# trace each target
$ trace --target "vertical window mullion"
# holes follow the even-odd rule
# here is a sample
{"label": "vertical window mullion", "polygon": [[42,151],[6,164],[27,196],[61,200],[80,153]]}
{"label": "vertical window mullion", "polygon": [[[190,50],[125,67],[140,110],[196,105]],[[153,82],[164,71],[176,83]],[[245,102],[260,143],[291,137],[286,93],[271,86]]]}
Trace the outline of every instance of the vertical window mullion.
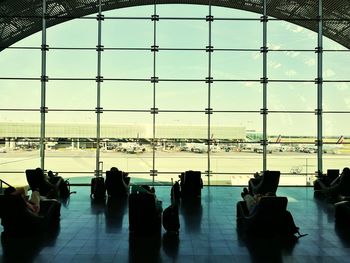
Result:
{"label": "vertical window mullion", "polygon": [[100,141],[101,125],[101,121],[100,121],[102,111],[101,104],[101,83],[103,80],[103,78],[101,74],[101,52],[103,51],[102,40],[102,25],[103,17],[102,13],[101,0],[98,0],[98,9],[99,9],[97,17],[98,27],[98,43],[96,48],[97,54],[97,72],[96,81],[97,85],[96,89],[97,95],[96,108],[95,113],[96,111],[96,162],[95,175],[98,176],[102,176],[102,172],[100,165]]}
{"label": "vertical window mullion", "polygon": [[41,117],[40,126],[40,160],[41,164],[40,165],[43,170],[45,169],[45,150],[46,124],[46,115],[47,111],[46,102],[46,82],[48,81],[48,77],[46,75],[46,53],[48,49],[48,47],[46,41],[46,15],[47,9],[46,0],[43,0],[42,21],[42,34],[41,57],[41,102],[40,113]]}
{"label": "vertical window mullion", "polygon": [[211,169],[211,165],[210,150],[212,142],[211,135],[211,116],[212,112],[211,103],[211,84],[213,80],[212,78],[211,65],[213,48],[212,45],[212,24],[213,20],[212,11],[212,4],[210,0],[209,2],[209,14],[206,20],[208,23],[208,46],[206,47],[206,51],[208,54],[208,75],[207,79],[208,89],[208,102],[206,112],[208,117],[207,118],[207,145],[207,173],[206,173],[208,177],[208,185],[210,185],[210,177],[212,172]]}
{"label": "vertical window mullion", "polygon": [[261,81],[261,82],[263,86],[263,106],[261,112],[263,119],[263,138],[261,142],[261,143],[263,147],[263,171],[267,171],[267,116],[268,112],[267,105],[267,86],[268,82],[267,73],[267,54],[268,50],[267,45],[267,24],[268,20],[267,13],[267,0],[263,0],[263,15],[261,19],[262,24],[263,28],[263,45],[261,49],[261,51],[263,55],[263,75]]}
{"label": "vertical window mullion", "polygon": [[317,56],[317,77],[316,81],[317,87],[317,107],[316,111],[317,119],[317,138],[316,142],[317,148],[317,167],[318,173],[323,173],[323,161],[322,157],[323,153],[323,126],[322,122],[323,116],[322,112],[323,110],[323,70],[323,41],[322,37],[323,33],[323,14],[322,7],[323,9],[322,0],[319,0],[318,7],[318,41],[316,50]]}
{"label": "vertical window mullion", "polygon": [[156,107],[156,87],[157,79],[158,79],[156,75],[156,52],[158,51],[157,42],[157,33],[156,35],[157,27],[157,21],[159,21],[159,18],[157,14],[157,6],[156,2],[154,2],[154,6],[152,18],[153,24],[153,45],[151,49],[153,53],[153,75],[151,79],[151,80],[153,87],[153,105],[151,110],[152,118],[152,137],[153,141],[152,146],[152,171],[151,169],[150,174],[152,177],[152,182],[154,185],[154,178],[157,174],[155,156],[156,158],[156,142],[155,144],[156,138],[156,115],[158,111]]}

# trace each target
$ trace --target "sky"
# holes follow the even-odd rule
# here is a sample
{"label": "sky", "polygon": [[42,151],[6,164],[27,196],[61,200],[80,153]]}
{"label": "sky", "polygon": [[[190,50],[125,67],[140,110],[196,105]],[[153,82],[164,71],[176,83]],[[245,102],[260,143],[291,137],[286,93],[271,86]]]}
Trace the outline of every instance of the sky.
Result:
{"label": "sky", "polygon": [[[314,80],[317,76],[317,58],[314,49],[317,45],[317,34],[294,24],[280,21],[269,21],[268,26],[268,49],[306,49],[311,51],[281,51],[268,53],[268,80]],[[281,112],[268,114],[268,134],[316,136],[316,117],[313,112],[316,107],[316,85],[312,83],[281,83],[269,82],[268,87],[268,110]],[[218,111],[255,111],[247,113],[214,113],[211,117],[212,125],[243,126],[250,130],[262,131],[262,116],[258,113],[262,106],[262,85],[256,81],[243,81],[239,82],[213,82],[211,93],[211,108]],[[50,80],[47,84],[47,106],[49,110],[62,109],[67,111],[52,111],[47,114],[47,122],[96,122],[95,110],[97,97],[96,81]],[[203,82],[184,81],[170,82],[166,81],[156,84],[156,107],[161,110],[202,111],[208,106],[208,86]],[[148,110],[153,107],[153,88],[151,83],[136,81],[131,82],[105,81],[102,83],[101,106],[106,110]],[[204,79],[208,74],[208,54],[204,51],[159,51],[156,55],[156,75],[161,79]],[[208,44],[209,27],[207,21],[189,20],[160,20],[157,24],[157,45],[161,48],[205,48]],[[213,79],[228,79],[259,80],[262,76],[262,55],[257,51],[236,52],[213,51],[211,65]],[[106,47],[128,47],[149,48],[153,43],[153,23],[149,20],[129,20],[105,19],[102,25],[102,44]],[[97,52],[93,50],[51,50],[47,54],[47,75],[51,78],[95,78],[97,70],[96,66]],[[153,54],[149,51],[109,51],[102,52],[102,75],[106,78],[132,78],[149,79],[153,74]],[[240,48],[259,49],[262,45],[262,24],[258,21],[217,21],[212,22],[212,45],[216,48]],[[324,114],[324,136],[350,135],[350,125],[343,120],[350,116],[350,86],[347,82],[324,83],[324,111],[348,111],[342,114]],[[89,47],[94,48],[97,44],[97,20],[77,19],[47,29],[47,44],[51,47]],[[16,81],[0,80],[0,109],[38,109],[40,105],[40,81]],[[1,70],[0,77],[41,77],[41,57],[40,50],[28,50],[8,49],[0,52],[0,64],[4,65]],[[350,74],[350,52],[324,52],[324,80],[346,80]],[[195,112],[168,112],[156,114],[156,124],[207,125],[207,114]],[[205,17],[208,13],[208,7],[196,5],[158,5],[157,12],[160,17]],[[104,112],[101,117],[102,123],[124,123],[129,124],[152,123],[152,114],[143,112]],[[153,6],[142,6],[104,12],[105,17],[150,17],[153,13]],[[8,111],[0,116],[0,121],[27,122],[38,122],[41,114],[31,111]],[[212,11],[213,17],[250,18],[259,18],[260,14],[225,8],[213,7]],[[39,32],[13,45],[19,47],[39,47],[41,43],[41,33]],[[345,48],[331,40],[324,38],[324,49],[344,50]],[[282,111],[306,111],[310,113],[287,113]],[[91,111],[73,111],[78,109]]]}

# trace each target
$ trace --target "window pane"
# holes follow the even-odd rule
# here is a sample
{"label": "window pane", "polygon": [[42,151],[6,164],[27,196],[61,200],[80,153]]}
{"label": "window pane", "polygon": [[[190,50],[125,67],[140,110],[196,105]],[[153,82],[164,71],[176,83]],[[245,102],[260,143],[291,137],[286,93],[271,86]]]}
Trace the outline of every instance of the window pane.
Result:
{"label": "window pane", "polygon": [[88,50],[73,50],[75,51],[67,50],[50,50],[47,54],[47,75],[51,78],[86,78],[95,79],[96,75],[97,53],[96,51]]}
{"label": "window pane", "polygon": [[268,110],[279,111],[298,110],[307,111],[313,111],[316,109],[317,87],[314,83],[284,83],[272,82],[268,84]]}
{"label": "window pane", "polygon": [[[104,81],[101,86],[101,104],[104,110],[126,110],[130,109],[145,110],[150,110],[153,106],[153,88],[151,82],[128,82],[108,81]],[[137,94],[137,96],[134,95]]]}
{"label": "window pane", "polygon": [[[207,45],[209,37],[208,33],[209,31],[208,23],[204,20],[205,21],[199,21],[195,20],[190,22],[186,21],[172,20],[161,20],[157,25],[157,44],[161,48],[200,48],[204,49]],[[167,33],[171,31],[171,34]]]}
{"label": "window pane", "polygon": [[262,24],[258,21],[241,21],[237,20],[233,21],[225,21],[215,20],[212,24],[212,45],[216,48],[226,48],[255,49],[259,50],[262,45]]}
{"label": "window pane", "polygon": [[46,95],[47,93],[46,104],[49,109],[85,109],[94,110],[97,104],[96,99],[97,90],[95,81],[81,81],[73,80],[75,81],[62,80],[57,81],[50,81],[46,84],[47,88]]}
{"label": "window pane", "polygon": [[350,83],[342,82],[332,83],[328,83],[328,82],[323,84],[323,95],[324,103],[323,103],[325,112],[326,111],[350,111],[350,100],[349,96],[350,92]]}
{"label": "window pane", "polygon": [[175,51],[161,51],[157,53],[156,61],[157,59],[157,76],[161,79],[196,79],[204,81],[208,74],[208,54],[204,51],[181,51],[183,52]]}
{"label": "window pane", "polygon": [[208,92],[208,84],[201,82],[179,82],[161,82],[157,84],[156,89],[156,106],[161,110],[199,110],[204,111],[208,104],[207,94]]}
{"label": "window pane", "polygon": [[211,107],[216,111],[232,111],[236,110],[243,111],[259,111],[261,107],[262,103],[262,85],[258,82],[214,82],[211,86]]}
{"label": "window pane", "polygon": [[145,52],[147,51],[104,51],[102,54],[102,74],[104,78],[125,79],[150,79],[153,75],[153,55],[151,51]]}
{"label": "window pane", "polygon": [[258,80],[259,82],[262,75],[262,55],[258,52],[227,52],[213,52],[212,61],[212,75],[214,79],[219,79],[223,80],[227,79],[244,80]]}

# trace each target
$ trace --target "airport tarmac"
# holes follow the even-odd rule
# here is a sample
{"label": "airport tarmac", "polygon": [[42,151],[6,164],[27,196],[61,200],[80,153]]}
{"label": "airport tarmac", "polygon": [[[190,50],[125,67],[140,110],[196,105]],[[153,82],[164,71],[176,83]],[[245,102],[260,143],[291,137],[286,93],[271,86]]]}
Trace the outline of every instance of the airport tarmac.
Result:
{"label": "airport tarmac", "polygon": [[[153,164],[153,153],[149,152],[134,154],[111,152],[100,152],[101,168],[104,172],[114,166],[122,170],[129,172],[133,182],[152,181],[150,173],[154,165],[157,175],[153,180],[167,184],[171,182],[171,178],[177,179],[178,174],[187,170],[199,170],[203,172],[208,171],[208,153],[179,152],[175,151],[156,151]],[[210,178],[210,184],[219,185],[245,185],[254,172],[262,170],[262,154],[247,152],[217,152],[210,154],[210,169],[213,174]],[[71,183],[89,183],[94,174],[96,153],[94,150],[72,150],[67,149],[46,151],[45,167],[49,170],[57,171],[65,178],[71,178]],[[280,185],[303,185],[312,184],[314,177],[314,173],[317,169],[317,154],[312,154],[293,152],[277,152],[267,155],[267,166],[269,170],[277,170],[281,171]],[[14,185],[26,184],[25,169],[40,167],[39,150],[31,151],[15,151],[0,154],[0,178]],[[333,168],[341,169],[346,166],[350,166],[350,154],[324,154],[323,162],[324,170]],[[204,184],[208,184],[208,176],[202,175]]]}

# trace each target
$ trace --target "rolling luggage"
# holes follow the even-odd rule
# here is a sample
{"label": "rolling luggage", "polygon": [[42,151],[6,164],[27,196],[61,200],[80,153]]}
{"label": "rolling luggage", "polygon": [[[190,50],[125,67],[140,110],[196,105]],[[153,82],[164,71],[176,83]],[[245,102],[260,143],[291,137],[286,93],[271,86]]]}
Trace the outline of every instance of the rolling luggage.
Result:
{"label": "rolling luggage", "polygon": [[91,183],[91,192],[90,197],[94,198],[95,199],[104,199],[106,194],[106,188],[104,178],[99,176],[99,177],[92,178]]}
{"label": "rolling luggage", "polygon": [[163,211],[163,218],[162,223],[163,221],[163,226],[168,232],[172,232],[173,233],[178,234],[180,227],[179,216],[178,205],[176,204],[172,204]]}

